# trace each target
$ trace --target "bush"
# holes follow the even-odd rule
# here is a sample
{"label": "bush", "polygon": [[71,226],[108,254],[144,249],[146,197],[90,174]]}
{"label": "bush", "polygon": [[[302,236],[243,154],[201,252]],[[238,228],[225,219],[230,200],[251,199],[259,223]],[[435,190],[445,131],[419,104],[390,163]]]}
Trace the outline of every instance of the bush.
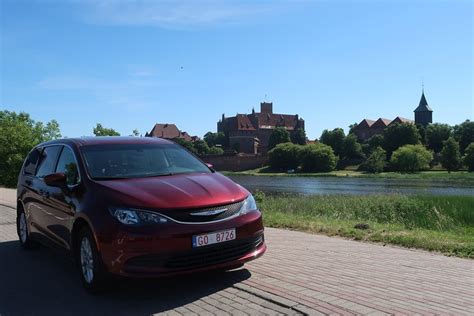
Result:
{"label": "bush", "polygon": [[460,152],[459,145],[452,136],[448,140],[444,141],[443,146],[441,153],[441,160],[442,166],[448,170],[448,172],[456,170],[462,165],[462,161]]}
{"label": "bush", "polygon": [[433,157],[432,153],[426,149],[423,145],[405,145],[396,150],[393,154],[390,161],[392,166],[395,171],[408,172],[415,172],[426,169],[429,169],[429,165]]}
{"label": "bush", "polygon": [[370,155],[365,162],[361,165],[361,169],[370,173],[379,173],[383,171],[386,165],[386,152],[380,147],[376,147]]}
{"label": "bush", "polygon": [[468,145],[465,151],[464,159],[464,163],[470,172],[473,172],[474,170],[474,142]]}
{"label": "bush", "polygon": [[302,147],[304,148],[301,151],[301,165],[303,171],[312,172],[328,172],[334,170],[336,166],[338,160],[334,153],[333,149],[330,146],[322,144],[313,144]]}
{"label": "bush", "polygon": [[268,156],[269,154],[269,163],[271,168],[277,170],[284,170],[295,169],[299,166],[300,162],[300,154],[302,146],[291,143],[283,143],[276,145],[276,147],[269,151]]}
{"label": "bush", "polygon": [[210,147],[208,153],[210,155],[221,155],[225,152],[224,151],[223,149],[219,147],[213,146],[214,147]]}

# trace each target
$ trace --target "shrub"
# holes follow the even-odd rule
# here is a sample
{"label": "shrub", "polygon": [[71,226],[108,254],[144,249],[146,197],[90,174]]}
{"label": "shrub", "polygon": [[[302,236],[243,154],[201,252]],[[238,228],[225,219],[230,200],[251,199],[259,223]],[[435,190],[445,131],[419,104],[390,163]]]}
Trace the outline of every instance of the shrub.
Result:
{"label": "shrub", "polygon": [[396,150],[393,154],[390,161],[392,166],[396,171],[409,172],[414,172],[429,168],[429,165],[433,157],[432,153],[426,149],[423,145],[405,145]]}
{"label": "shrub", "polygon": [[458,170],[462,163],[462,161],[458,142],[456,142],[454,138],[450,137],[448,140],[444,141],[443,146],[441,153],[441,160],[442,166],[448,170],[448,172]]}
{"label": "shrub", "polygon": [[464,163],[470,172],[473,172],[474,170],[474,142],[468,145],[465,151],[464,159]]}
{"label": "shrub", "polygon": [[334,153],[333,149],[330,146],[322,144],[312,144],[304,147],[301,151],[301,162],[302,170],[309,172],[328,172],[334,170],[336,166],[338,160]]}
{"label": "shrub", "polygon": [[386,152],[380,147],[376,147],[370,155],[365,162],[361,165],[361,169],[368,172],[373,173],[379,173],[383,171],[386,165]]}
{"label": "shrub", "polygon": [[271,168],[277,170],[284,170],[295,169],[299,166],[300,162],[300,154],[302,146],[291,143],[287,142],[289,143],[284,143],[276,145],[276,147],[269,151],[268,156],[269,154],[269,163]]}
{"label": "shrub", "polygon": [[223,149],[219,147],[213,146],[214,147],[210,147],[208,153],[210,155],[221,155],[225,152],[224,151]]}

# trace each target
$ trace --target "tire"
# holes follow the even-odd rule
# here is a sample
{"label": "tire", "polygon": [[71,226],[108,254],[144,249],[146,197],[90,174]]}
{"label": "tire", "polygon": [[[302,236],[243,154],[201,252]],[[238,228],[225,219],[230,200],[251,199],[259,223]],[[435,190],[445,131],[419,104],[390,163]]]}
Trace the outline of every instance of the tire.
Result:
{"label": "tire", "polygon": [[107,276],[99,253],[95,241],[93,234],[88,227],[84,227],[78,234],[77,243],[75,249],[75,255],[76,263],[81,280],[84,287],[89,293],[94,294],[103,291],[106,287]]}
{"label": "tire", "polygon": [[23,249],[28,250],[38,248],[39,244],[31,238],[27,221],[25,212],[24,212],[23,208],[19,207],[17,211],[17,220],[16,218],[17,233],[19,238],[20,244]]}

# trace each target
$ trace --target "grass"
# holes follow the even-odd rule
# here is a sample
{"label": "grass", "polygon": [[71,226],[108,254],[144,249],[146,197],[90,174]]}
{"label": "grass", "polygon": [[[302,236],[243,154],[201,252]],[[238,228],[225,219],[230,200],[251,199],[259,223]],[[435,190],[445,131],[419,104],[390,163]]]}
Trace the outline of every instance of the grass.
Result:
{"label": "grass", "polygon": [[[265,196],[260,192],[256,192],[256,197],[262,210],[266,226],[291,229],[314,233],[320,233],[332,236],[340,236],[357,240],[385,243],[440,252],[444,254],[467,258],[474,258],[474,197],[453,197],[385,195],[367,196],[296,196],[292,195],[278,196]],[[359,229],[354,227],[358,224],[368,224],[368,229]]]}
{"label": "grass", "polygon": [[458,171],[449,173],[446,171],[424,171],[415,173],[384,172],[377,174],[372,174],[354,170],[351,168],[344,170],[336,170],[331,172],[321,173],[292,173],[290,174],[282,172],[274,172],[267,167],[260,168],[246,171],[236,172],[223,171],[222,173],[229,176],[243,175],[262,176],[280,176],[315,177],[356,177],[367,178],[390,179],[424,180],[435,180],[450,182],[461,185],[474,186],[474,172]]}

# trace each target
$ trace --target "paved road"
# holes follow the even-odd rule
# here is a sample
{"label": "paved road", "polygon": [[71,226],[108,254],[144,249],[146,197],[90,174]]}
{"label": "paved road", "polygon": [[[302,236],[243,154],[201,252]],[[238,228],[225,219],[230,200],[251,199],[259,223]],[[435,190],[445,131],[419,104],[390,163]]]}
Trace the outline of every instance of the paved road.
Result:
{"label": "paved road", "polygon": [[[365,314],[377,315],[392,314],[435,314],[474,315],[474,261],[447,257],[431,253],[357,242],[328,237],[268,228],[265,233],[269,249],[266,255],[239,270],[223,273],[210,273],[187,277],[162,280],[116,282],[107,294],[92,297],[82,290],[73,263],[61,253],[44,247],[30,252],[21,251],[18,244],[14,224],[14,211],[11,207],[0,206],[0,315],[48,315],[81,314],[146,315],[158,313],[173,315],[183,314],[217,315],[338,314],[342,315]],[[0,190],[0,205],[13,205],[11,200]]]}

